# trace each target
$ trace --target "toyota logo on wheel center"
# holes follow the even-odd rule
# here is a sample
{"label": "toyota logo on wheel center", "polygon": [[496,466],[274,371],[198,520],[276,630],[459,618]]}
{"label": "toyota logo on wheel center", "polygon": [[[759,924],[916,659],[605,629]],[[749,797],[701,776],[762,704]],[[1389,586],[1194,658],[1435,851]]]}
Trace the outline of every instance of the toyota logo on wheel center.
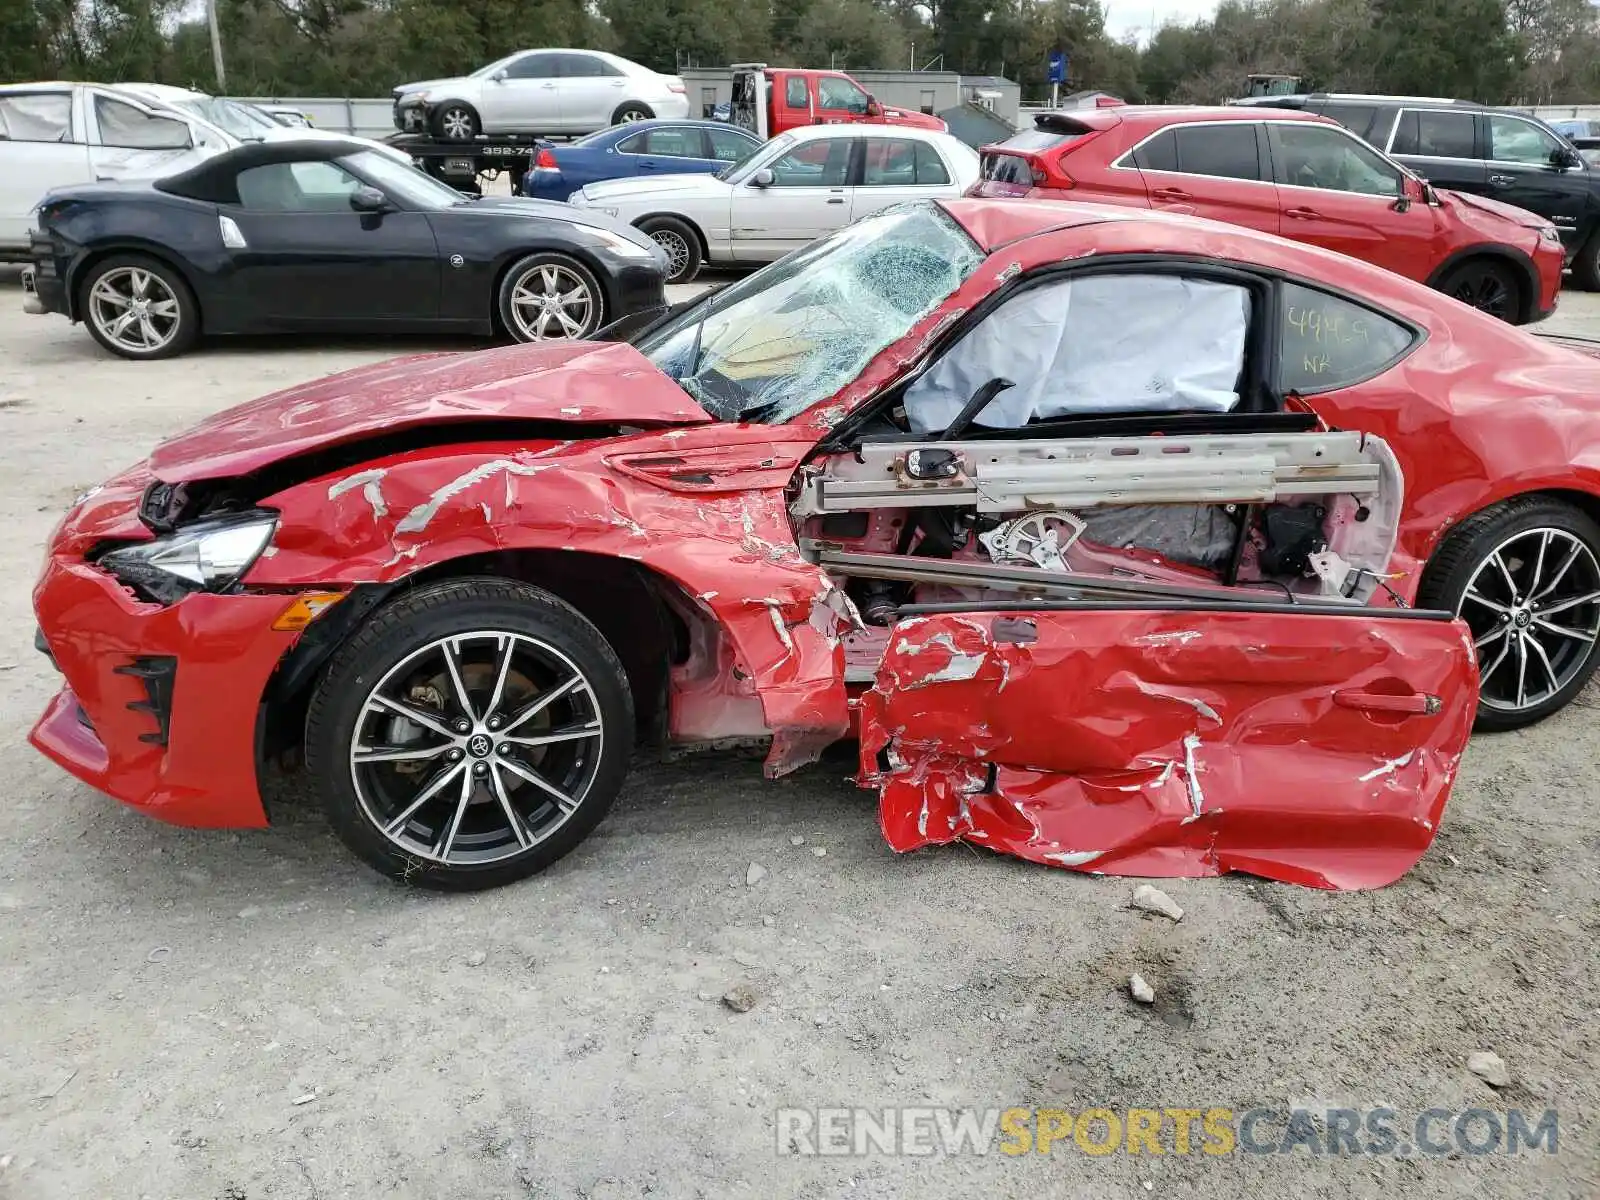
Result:
{"label": "toyota logo on wheel center", "polygon": [[487,758],[491,753],[493,748],[491,738],[481,733],[472,736],[466,743],[467,750],[474,758]]}

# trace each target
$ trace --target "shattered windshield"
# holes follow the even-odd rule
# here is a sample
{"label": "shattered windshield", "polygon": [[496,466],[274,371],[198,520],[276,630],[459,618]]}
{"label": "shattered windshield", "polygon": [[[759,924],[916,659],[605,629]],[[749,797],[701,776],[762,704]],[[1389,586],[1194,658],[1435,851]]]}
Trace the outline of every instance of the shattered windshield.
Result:
{"label": "shattered windshield", "polygon": [[970,276],[984,257],[972,240],[936,205],[925,203],[892,209],[856,223],[781,260],[716,294],[645,337],[638,348],[711,414],[721,420],[781,424],[853,381],[873,358],[946,299]]}

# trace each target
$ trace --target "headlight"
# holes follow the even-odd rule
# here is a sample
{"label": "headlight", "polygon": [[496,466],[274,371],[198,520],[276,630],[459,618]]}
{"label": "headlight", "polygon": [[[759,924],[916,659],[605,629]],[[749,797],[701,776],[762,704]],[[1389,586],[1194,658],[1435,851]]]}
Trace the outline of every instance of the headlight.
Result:
{"label": "headlight", "polygon": [[608,230],[590,227],[588,232],[619,257],[649,259],[655,257],[654,252],[650,247],[642,246],[623,236]]}
{"label": "headlight", "polygon": [[1543,241],[1558,244],[1562,243],[1559,231],[1555,226],[1547,226],[1540,229],[1540,236]]}
{"label": "headlight", "polygon": [[170,603],[191,591],[221,591],[237,581],[269,544],[278,520],[274,514],[252,513],[238,516],[199,521],[153,541],[117,548],[99,557],[97,566],[162,602]]}

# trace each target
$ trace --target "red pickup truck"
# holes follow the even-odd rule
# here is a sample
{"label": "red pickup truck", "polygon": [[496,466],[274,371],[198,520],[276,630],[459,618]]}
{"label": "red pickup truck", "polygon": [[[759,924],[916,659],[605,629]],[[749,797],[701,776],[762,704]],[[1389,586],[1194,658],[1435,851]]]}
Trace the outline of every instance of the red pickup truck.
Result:
{"label": "red pickup truck", "polygon": [[762,64],[734,64],[730,120],[764,138],[774,137],[791,129],[808,125],[838,123],[874,123],[947,131],[944,120],[918,111],[882,105],[852,77],[839,71],[775,68]]}

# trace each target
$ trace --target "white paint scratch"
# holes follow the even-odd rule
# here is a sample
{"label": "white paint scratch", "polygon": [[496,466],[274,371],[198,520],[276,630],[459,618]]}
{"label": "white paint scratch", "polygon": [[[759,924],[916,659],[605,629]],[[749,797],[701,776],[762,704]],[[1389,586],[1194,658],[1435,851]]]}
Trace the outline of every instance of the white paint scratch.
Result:
{"label": "white paint scratch", "polygon": [[1368,782],[1383,776],[1395,774],[1402,768],[1409,765],[1414,755],[1414,751],[1410,751],[1400,757],[1382,762],[1379,766],[1358,777],[1359,782]]}
{"label": "white paint scratch", "polygon": [[1135,644],[1150,646],[1170,645],[1174,644],[1183,645],[1200,638],[1202,634],[1196,630],[1182,630],[1169,632],[1147,634],[1135,639]]}
{"label": "white paint scratch", "polygon": [[[504,474],[507,507],[511,508],[514,502],[511,485],[511,476],[532,477],[559,464],[551,463],[531,465],[514,459],[496,459],[481,464],[444,485],[433,493],[427,501],[411,509],[396,526],[396,533],[415,533],[423,530],[446,502],[468,489],[498,474]],[[572,443],[564,442],[528,457],[542,457],[564,449]]]}
{"label": "white paint scratch", "polygon": [[1186,781],[1190,800],[1193,811],[1192,816],[1185,819],[1184,825],[1200,818],[1203,811],[1204,797],[1198,776],[1198,768],[1195,758],[1195,751],[1201,743],[1197,735],[1191,734],[1184,738],[1184,746]]}
{"label": "white paint scratch", "polygon": [[348,492],[360,488],[364,497],[372,508],[375,518],[381,518],[387,515],[388,509],[381,488],[381,482],[387,472],[381,468],[372,468],[347,477],[330,485],[327,494],[329,501],[334,500]]}
{"label": "white paint scratch", "polygon": [[1041,856],[1047,861],[1066,866],[1074,866],[1081,865],[1094,861],[1108,852],[1104,850],[1081,850],[1079,851],[1066,851],[1047,853]]}

